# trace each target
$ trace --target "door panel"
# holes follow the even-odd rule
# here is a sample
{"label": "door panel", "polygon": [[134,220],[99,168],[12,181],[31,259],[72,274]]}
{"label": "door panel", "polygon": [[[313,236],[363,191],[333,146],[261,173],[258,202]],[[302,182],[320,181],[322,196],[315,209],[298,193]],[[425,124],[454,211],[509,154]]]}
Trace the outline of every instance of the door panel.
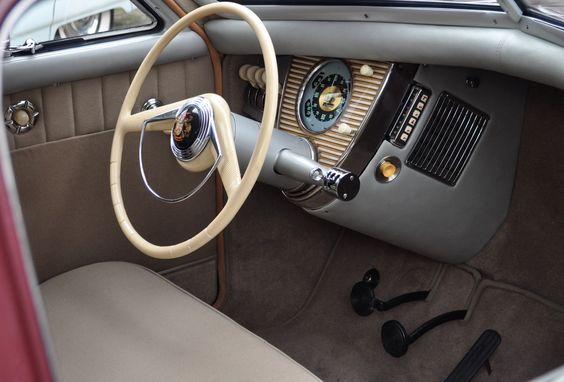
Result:
{"label": "door panel", "polygon": [[[38,123],[31,132],[19,136],[9,135],[13,163],[26,225],[33,256],[40,281],[79,266],[101,261],[116,260],[130,261],[161,270],[196,261],[205,273],[199,276],[208,286],[205,294],[214,295],[209,291],[215,288],[215,272],[213,266],[200,264],[215,262],[215,241],[192,256],[172,261],[154,260],[142,255],[127,241],[116,223],[110,196],[109,177],[109,158],[113,131],[121,103],[135,72],[124,72],[11,94],[4,97],[4,105],[23,99],[28,99],[35,104],[41,114]],[[137,155],[138,135],[131,134],[126,141],[122,179],[125,202],[132,221],[140,233],[156,243],[168,244],[185,239],[202,229],[213,217],[215,209],[214,185],[212,181],[189,202],[173,205],[162,204],[151,197],[142,184],[139,173]],[[157,97],[166,103],[213,91],[213,75],[208,57],[160,65],[152,69],[140,94],[135,110],[149,97]],[[185,192],[202,178],[203,174],[191,174],[181,169],[169,153],[168,136],[161,133],[149,133],[144,151],[148,176],[154,187],[171,196]]]}
{"label": "door panel", "polygon": [[[36,126],[28,133],[16,136],[8,134],[10,149],[17,149],[67,138],[114,129],[121,105],[135,72],[131,71],[117,74],[65,83],[19,92],[4,96],[4,105],[9,105],[25,99],[31,101],[39,111],[40,115]],[[192,96],[213,91],[213,76],[208,56],[194,59],[156,66],[150,72],[141,90],[134,111],[139,111],[141,106],[148,98],[155,97],[166,103],[177,101]]]}

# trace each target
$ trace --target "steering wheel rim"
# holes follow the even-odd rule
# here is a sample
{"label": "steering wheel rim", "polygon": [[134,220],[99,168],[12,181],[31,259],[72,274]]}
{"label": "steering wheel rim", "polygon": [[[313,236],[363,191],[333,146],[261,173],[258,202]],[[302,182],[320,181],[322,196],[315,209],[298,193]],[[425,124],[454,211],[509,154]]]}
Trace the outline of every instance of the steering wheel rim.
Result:
{"label": "steering wheel rim", "polygon": [[[110,183],[112,202],[118,223],[128,240],[138,249],[146,255],[156,258],[170,259],[188,255],[206,244],[221,232],[230,223],[245,201],[257,180],[267,153],[275,122],[279,82],[275,53],[271,39],[262,21],[248,8],[234,3],[223,2],[205,5],[194,10],[180,19],[163,34],[146,56],[139,68],[127,92],[119,114],[112,143],[110,166]],[[125,134],[133,132],[140,132],[143,124],[154,117],[179,108],[185,100],[138,113],[131,114],[142,85],[149,72],[162,52],[174,37],[198,20],[219,13],[236,15],[246,21],[256,34],[261,48],[265,66],[266,84],[266,93],[263,117],[258,137],[251,158],[243,176],[240,175],[231,126],[231,113],[225,100],[217,94],[207,94],[201,95],[211,103],[214,113],[214,121],[224,158],[222,158],[218,168],[229,199],[219,214],[198,234],[180,243],[164,246],[156,245],[148,241],[137,232],[130,221],[124,206],[121,188],[121,164]],[[147,131],[154,131],[171,129],[170,122],[158,121],[147,126]]]}

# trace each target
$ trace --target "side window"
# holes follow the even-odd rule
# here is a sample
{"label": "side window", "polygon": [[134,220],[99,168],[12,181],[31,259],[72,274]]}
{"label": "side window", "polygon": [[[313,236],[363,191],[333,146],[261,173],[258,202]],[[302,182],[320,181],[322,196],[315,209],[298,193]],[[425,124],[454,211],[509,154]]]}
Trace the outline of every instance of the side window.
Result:
{"label": "side window", "polygon": [[100,37],[120,33],[151,29],[156,26],[157,22],[153,16],[129,0],[104,0],[88,1],[66,0],[38,0],[18,19],[10,34],[10,47],[15,47],[24,44],[26,40],[30,38],[39,43],[76,37],[88,38],[88,36]]}

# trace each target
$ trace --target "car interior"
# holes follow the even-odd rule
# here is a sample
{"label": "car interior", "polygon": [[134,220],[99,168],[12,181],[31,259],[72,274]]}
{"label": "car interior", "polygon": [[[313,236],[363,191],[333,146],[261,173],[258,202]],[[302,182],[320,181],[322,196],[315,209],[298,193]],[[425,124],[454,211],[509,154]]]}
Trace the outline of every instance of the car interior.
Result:
{"label": "car interior", "polygon": [[564,225],[564,3],[558,0],[113,0],[86,2],[61,0],[16,1],[2,22],[2,107],[5,129],[0,135],[2,166],[21,225],[21,242],[32,268],[38,315],[54,381],[556,381],[564,379]]}

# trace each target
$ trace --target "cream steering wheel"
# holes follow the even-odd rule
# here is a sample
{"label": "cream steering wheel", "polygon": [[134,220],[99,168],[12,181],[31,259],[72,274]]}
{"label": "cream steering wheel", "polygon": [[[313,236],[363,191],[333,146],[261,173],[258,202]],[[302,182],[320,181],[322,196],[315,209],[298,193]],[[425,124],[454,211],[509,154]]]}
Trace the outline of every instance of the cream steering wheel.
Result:
{"label": "cream steering wheel", "polygon": [[[114,209],[119,225],[130,242],[144,254],[157,258],[175,258],[189,254],[203,246],[220,233],[232,220],[248,196],[256,181],[263,165],[269,145],[275,121],[278,91],[278,76],[275,52],[269,35],[262,21],[246,7],[234,3],[222,2],[200,7],[178,20],[156,43],[143,61],[132,82],[124,100],[117,122],[112,144],[110,168],[111,195]],[[163,50],[176,35],[200,19],[219,13],[233,14],[245,20],[253,30],[258,38],[264,59],[266,79],[266,96],[263,117],[257,141],[249,163],[242,179],[240,173],[232,130],[230,109],[223,98],[215,94],[205,94],[197,98],[196,102],[204,102],[212,112],[211,129],[206,146],[188,161],[177,160],[187,171],[200,171],[212,167],[215,161],[228,197],[226,204],[222,210],[208,226],[196,235],[186,241],[173,245],[161,246],[150,243],[139,234],[132,225],[125,210],[122,196],[120,176],[123,147],[125,134],[133,132],[173,130],[177,127],[182,127],[193,119],[187,120],[184,115],[190,102],[194,103],[193,99],[181,101],[138,113],[132,115],[132,109],[146,76]]]}

